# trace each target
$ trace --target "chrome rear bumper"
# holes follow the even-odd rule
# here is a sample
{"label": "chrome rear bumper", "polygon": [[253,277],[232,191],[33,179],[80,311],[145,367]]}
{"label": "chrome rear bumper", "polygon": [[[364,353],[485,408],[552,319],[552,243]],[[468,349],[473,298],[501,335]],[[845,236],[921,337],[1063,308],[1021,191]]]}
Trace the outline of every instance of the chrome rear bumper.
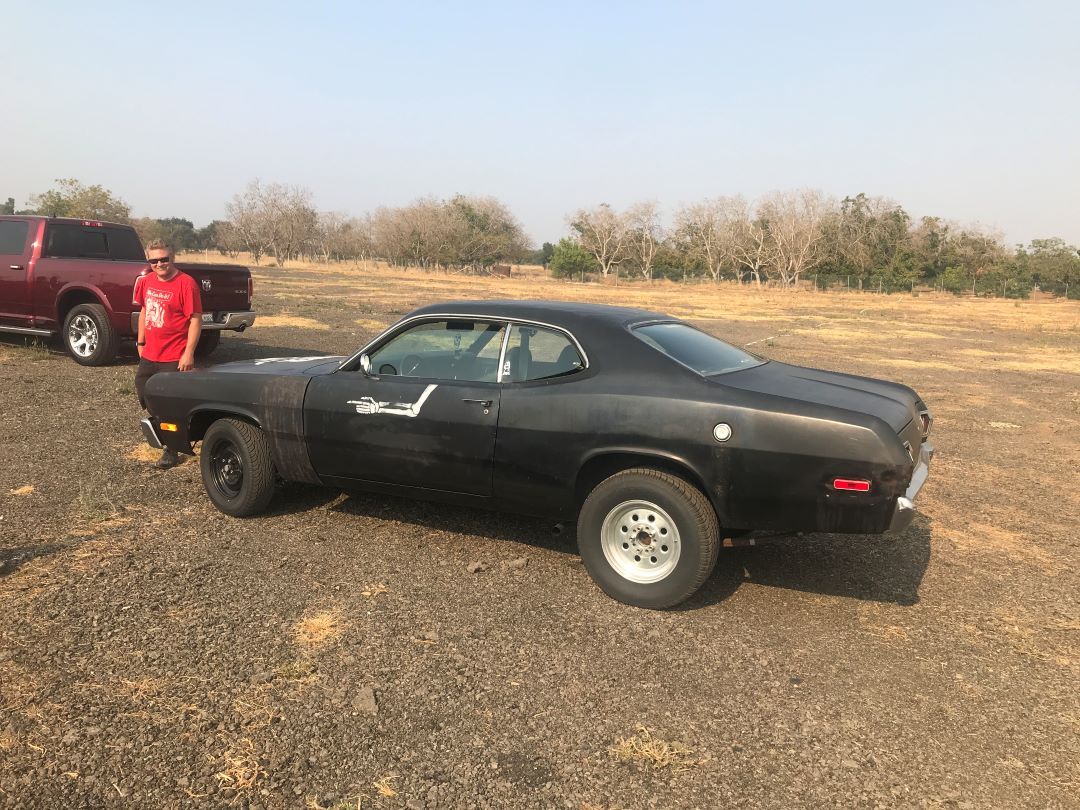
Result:
{"label": "chrome rear bumper", "polygon": [[[203,319],[201,327],[203,331],[221,331],[225,330],[238,331],[243,331],[254,324],[257,314],[252,310],[245,311],[220,311],[203,313]],[[137,335],[139,312],[135,311],[131,316],[131,329],[133,335]]]}
{"label": "chrome rear bumper", "polygon": [[898,497],[887,532],[903,531],[913,522],[916,512],[914,500],[928,478],[929,466],[934,454],[934,447],[926,441],[921,446],[919,456],[910,482],[904,496]]}

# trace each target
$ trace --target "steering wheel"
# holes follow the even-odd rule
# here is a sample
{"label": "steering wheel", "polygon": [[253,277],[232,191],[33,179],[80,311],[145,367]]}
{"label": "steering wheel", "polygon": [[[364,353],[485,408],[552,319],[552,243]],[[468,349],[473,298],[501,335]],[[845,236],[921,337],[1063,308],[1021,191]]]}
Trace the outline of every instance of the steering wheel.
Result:
{"label": "steering wheel", "polygon": [[422,363],[422,358],[416,354],[409,354],[404,357],[401,362],[401,376],[415,376],[417,371]]}
{"label": "steering wheel", "polygon": [[384,375],[397,376],[397,371],[395,367],[388,363],[384,363],[379,368],[379,374]]}

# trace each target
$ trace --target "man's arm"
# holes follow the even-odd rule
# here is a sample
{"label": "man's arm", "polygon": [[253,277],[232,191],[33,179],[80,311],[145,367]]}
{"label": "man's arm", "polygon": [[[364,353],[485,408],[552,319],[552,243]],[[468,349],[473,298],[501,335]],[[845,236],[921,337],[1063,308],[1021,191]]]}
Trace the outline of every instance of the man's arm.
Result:
{"label": "man's arm", "polygon": [[142,308],[139,313],[137,331],[137,339],[136,346],[138,355],[141,357],[143,352],[143,348],[145,344],[145,321],[146,315],[145,308]]}
{"label": "man's arm", "polygon": [[194,353],[199,339],[201,335],[201,313],[194,313],[189,320],[186,346],[183,354],[179,362],[178,371],[189,371],[194,370]]}

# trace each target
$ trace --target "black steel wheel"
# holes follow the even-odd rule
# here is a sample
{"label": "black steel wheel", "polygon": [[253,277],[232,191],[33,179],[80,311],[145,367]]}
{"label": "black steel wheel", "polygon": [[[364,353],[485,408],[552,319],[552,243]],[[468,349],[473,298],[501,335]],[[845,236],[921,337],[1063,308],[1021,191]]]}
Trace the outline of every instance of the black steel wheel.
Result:
{"label": "black steel wheel", "polygon": [[200,462],[203,483],[209,497],[219,510],[234,517],[245,517],[264,511],[274,495],[276,473],[265,434],[256,426],[238,419],[229,418],[215,421],[207,431],[203,439]]}

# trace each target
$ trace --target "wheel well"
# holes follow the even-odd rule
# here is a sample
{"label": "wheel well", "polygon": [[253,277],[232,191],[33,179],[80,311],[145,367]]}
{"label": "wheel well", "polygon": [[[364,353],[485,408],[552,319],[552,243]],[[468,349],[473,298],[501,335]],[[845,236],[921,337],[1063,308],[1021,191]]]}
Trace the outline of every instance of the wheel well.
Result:
{"label": "wheel well", "polygon": [[247,415],[229,411],[217,410],[199,411],[192,416],[189,425],[188,438],[190,442],[201,441],[206,432],[213,423],[224,418],[231,418],[246,422],[256,427],[260,427],[256,421]]}
{"label": "wheel well", "polygon": [[64,293],[57,302],[57,320],[61,326],[72,308],[81,304],[100,304],[105,306],[104,302],[92,292],[82,289],[75,289]]}
{"label": "wheel well", "polygon": [[702,480],[691,468],[679,462],[662,457],[635,453],[611,453],[594,457],[588,460],[579,471],[575,485],[575,499],[578,509],[592,490],[605,479],[623,470],[642,467],[665,471],[684,479],[709,497],[709,493]]}

